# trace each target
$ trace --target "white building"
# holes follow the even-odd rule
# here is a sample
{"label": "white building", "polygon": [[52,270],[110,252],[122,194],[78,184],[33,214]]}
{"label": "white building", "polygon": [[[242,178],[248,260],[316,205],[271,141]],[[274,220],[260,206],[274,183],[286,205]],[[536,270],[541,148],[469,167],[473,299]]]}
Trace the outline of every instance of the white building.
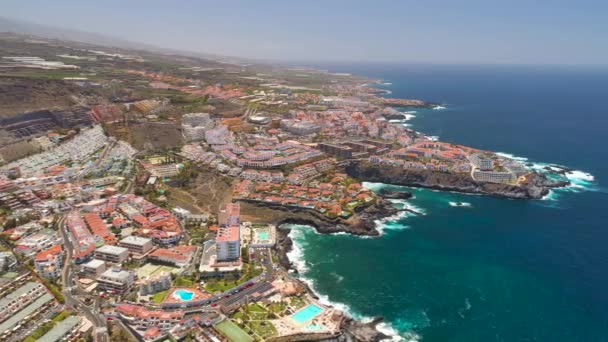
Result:
{"label": "white building", "polygon": [[95,258],[101,260],[114,263],[121,263],[127,260],[130,251],[126,248],[117,246],[109,245],[104,245],[104,246],[97,248],[95,252]]}
{"label": "white building", "polygon": [[139,291],[141,295],[148,295],[152,294],[169,289],[172,285],[171,276],[169,273],[163,272],[161,274],[145,277],[147,278],[139,280]]}
{"label": "white building", "polygon": [[34,260],[34,266],[38,274],[44,278],[53,279],[57,278],[60,274],[64,259],[63,252],[60,245],[56,245],[37,254]]}
{"label": "white building", "polygon": [[488,171],[474,170],[472,174],[473,179],[477,181],[486,182],[499,183],[503,183],[514,182],[517,178],[513,173],[506,171]]}
{"label": "white building", "polygon": [[210,118],[209,114],[205,113],[191,113],[189,114],[185,114],[182,118],[182,133],[185,140],[189,142],[203,140],[205,137],[205,132],[206,132],[214,127],[214,122]]}
{"label": "white building", "polygon": [[96,278],[106,271],[106,264],[103,260],[93,259],[88,262],[82,265],[81,268],[81,273],[86,276],[92,278]]}
{"label": "white building", "polygon": [[153,243],[151,239],[142,237],[136,236],[131,235],[123,239],[119,243],[120,247],[127,248],[131,253],[138,254],[145,254],[149,252],[154,247]]}
{"label": "white building", "polygon": [[116,268],[111,268],[105,271],[97,278],[98,284],[98,289],[107,291],[115,293],[123,293],[129,290],[133,285],[135,281],[136,276],[134,272],[115,267]]}
{"label": "white building", "polygon": [[17,260],[13,253],[6,251],[8,252],[0,252],[0,271],[4,271],[9,270],[13,268],[17,265]]}
{"label": "white building", "polygon": [[240,233],[238,224],[233,226],[223,227],[219,228],[216,239],[215,239],[217,246],[217,261],[233,261],[239,259],[240,255]]}
{"label": "white building", "polygon": [[481,154],[477,153],[478,154],[474,154],[469,158],[471,163],[472,163],[475,168],[485,171],[492,170],[493,168],[493,160]]}

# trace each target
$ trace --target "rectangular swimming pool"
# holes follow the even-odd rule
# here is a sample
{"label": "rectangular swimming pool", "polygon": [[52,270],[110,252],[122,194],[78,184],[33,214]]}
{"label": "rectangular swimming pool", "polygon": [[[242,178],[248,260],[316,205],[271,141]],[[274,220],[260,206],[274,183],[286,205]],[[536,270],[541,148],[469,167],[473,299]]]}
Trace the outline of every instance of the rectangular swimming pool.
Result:
{"label": "rectangular swimming pool", "polygon": [[311,320],[318,315],[323,312],[324,309],[314,304],[309,304],[309,305],[301,309],[292,315],[291,318],[296,322],[300,324],[302,324]]}
{"label": "rectangular swimming pool", "polygon": [[261,231],[257,232],[257,239],[262,241],[266,241],[269,240],[269,232],[265,231]]}

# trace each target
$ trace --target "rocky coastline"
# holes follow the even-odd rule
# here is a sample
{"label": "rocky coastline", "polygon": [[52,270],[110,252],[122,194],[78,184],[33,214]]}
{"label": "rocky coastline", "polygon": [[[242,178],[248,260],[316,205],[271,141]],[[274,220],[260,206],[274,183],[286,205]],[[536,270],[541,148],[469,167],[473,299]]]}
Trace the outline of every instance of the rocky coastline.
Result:
{"label": "rocky coastline", "polygon": [[346,172],[352,177],[362,181],[375,182],[405,186],[419,187],[437,190],[489,195],[491,196],[515,199],[540,199],[547,195],[550,189],[567,186],[571,183],[565,181],[554,181],[539,173],[531,173],[526,183],[518,186],[509,184],[481,182],[474,181],[468,174],[460,174],[427,170],[406,170],[396,167],[375,165],[364,161],[350,162],[346,167]]}
{"label": "rocky coastline", "polygon": [[[345,317],[341,325],[341,331],[345,338],[350,341],[369,342],[378,342],[386,339],[390,337],[378,330],[377,325],[385,320],[381,317],[375,317],[371,322],[362,322],[351,317],[345,312]],[[279,226],[277,229],[277,242],[276,247],[279,263],[284,269],[289,270],[296,274],[299,273],[297,269],[289,259],[287,255],[293,248],[293,242],[289,235],[290,229]],[[305,283],[298,280],[300,283],[312,297],[318,299],[318,295]],[[297,222],[300,224],[311,224],[311,222]],[[297,223],[295,222],[283,222],[286,223]]]}
{"label": "rocky coastline", "polygon": [[378,195],[385,199],[409,199],[413,197],[413,195],[411,192],[398,190],[392,190],[384,188],[379,191]]}
{"label": "rocky coastline", "polygon": [[[309,225],[318,232],[324,234],[333,234],[343,232],[355,235],[368,236],[380,236],[374,222],[396,214],[402,210],[397,209],[388,201],[380,197],[374,203],[360,209],[351,217],[347,219],[338,218],[331,219],[318,212],[310,209],[289,207],[278,204],[268,203],[246,200],[240,200],[241,206],[253,211],[266,210],[271,210],[270,215],[276,218],[272,222],[277,226],[277,239],[276,248],[279,264],[285,269],[297,274],[298,270],[287,255],[293,248],[293,241],[289,236],[290,230],[282,225],[287,224],[296,224]],[[347,340],[365,342],[375,342],[384,340],[390,337],[377,329],[377,325],[383,321],[382,317],[375,318],[370,322],[362,322],[350,317],[345,313],[345,318],[342,323],[341,329],[342,333]],[[300,281],[310,295],[315,298],[319,298],[308,285]]]}
{"label": "rocky coastline", "polygon": [[416,99],[406,99],[384,98],[380,98],[379,104],[386,107],[421,108],[434,108],[440,105],[438,104]]}
{"label": "rocky coastline", "polygon": [[303,224],[313,226],[317,232],[324,234],[332,234],[344,232],[354,235],[365,236],[378,236],[379,233],[375,226],[375,221],[387,217],[392,216],[403,210],[395,208],[390,202],[381,197],[377,197],[374,203],[357,208],[352,216],[345,219],[340,217],[334,218],[330,218],[321,213],[316,210],[292,206],[288,206],[277,203],[262,202],[257,200],[241,199],[237,200],[242,204],[242,210],[253,212],[258,214],[263,210],[267,211],[268,220],[277,226],[288,223],[291,224]]}

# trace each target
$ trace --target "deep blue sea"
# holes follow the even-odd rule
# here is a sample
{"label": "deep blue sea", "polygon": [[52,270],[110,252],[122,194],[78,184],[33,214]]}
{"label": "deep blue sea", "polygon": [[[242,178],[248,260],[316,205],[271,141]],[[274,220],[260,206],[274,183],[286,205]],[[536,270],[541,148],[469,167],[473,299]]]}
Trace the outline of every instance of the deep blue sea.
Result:
{"label": "deep blue sea", "polygon": [[[356,317],[384,316],[386,323],[382,328],[397,333],[403,340],[445,341],[608,341],[608,142],[608,71],[585,68],[408,65],[404,66],[358,65],[331,65],[330,70],[380,78],[391,83],[380,86],[392,92],[391,97],[424,99],[444,103],[446,110],[416,110],[415,117],[405,123],[413,129],[442,140],[510,154],[536,164],[556,163],[578,170],[570,175],[574,186],[555,191],[544,200],[528,201],[412,189],[415,198],[405,201],[396,201],[395,205],[416,208],[425,214],[400,216],[379,224],[383,234],[380,238],[362,238],[345,235],[319,235],[306,226],[294,227],[292,234],[297,247],[290,255],[301,269],[302,275],[326,301],[344,309]],[[365,184],[379,190],[384,184]],[[465,206],[454,206],[454,202],[465,202]]]}

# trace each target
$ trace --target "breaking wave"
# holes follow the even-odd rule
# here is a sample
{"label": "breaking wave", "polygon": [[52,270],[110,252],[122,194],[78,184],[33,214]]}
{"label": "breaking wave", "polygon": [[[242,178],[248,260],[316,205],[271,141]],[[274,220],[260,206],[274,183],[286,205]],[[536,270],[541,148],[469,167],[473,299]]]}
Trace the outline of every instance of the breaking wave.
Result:
{"label": "breaking wave", "polygon": [[[312,291],[317,295],[321,304],[333,307],[347,314],[355,319],[365,322],[373,321],[372,317],[362,315],[354,311],[346,304],[339,302],[331,301],[327,295],[320,293],[316,290],[314,280],[305,275],[309,269],[305,259],[304,250],[307,245],[305,238],[306,231],[314,231],[314,228],[304,225],[291,225],[284,225],[291,230],[289,235],[293,242],[291,251],[287,253],[287,257],[299,273],[298,278],[309,286]],[[397,329],[387,322],[381,322],[376,326],[377,330],[388,336],[384,341],[404,342],[415,342],[420,341],[420,336],[410,331],[401,334]],[[331,274],[336,278],[338,283],[345,279],[335,272]]]}
{"label": "breaking wave", "polygon": [[450,201],[449,204],[450,206],[455,207],[460,207],[471,208],[472,206],[472,204],[467,202],[454,202]]}
{"label": "breaking wave", "polygon": [[571,184],[565,187],[553,189],[542,199],[555,200],[558,192],[570,192],[593,191],[598,191],[595,181],[595,177],[591,174],[587,172],[578,170],[574,170],[564,166],[554,164],[539,162],[535,162],[531,161],[527,158],[513,155],[508,153],[498,152],[496,154],[502,157],[515,160],[525,164],[529,168],[533,170],[546,175],[550,178],[555,178],[569,181]]}

